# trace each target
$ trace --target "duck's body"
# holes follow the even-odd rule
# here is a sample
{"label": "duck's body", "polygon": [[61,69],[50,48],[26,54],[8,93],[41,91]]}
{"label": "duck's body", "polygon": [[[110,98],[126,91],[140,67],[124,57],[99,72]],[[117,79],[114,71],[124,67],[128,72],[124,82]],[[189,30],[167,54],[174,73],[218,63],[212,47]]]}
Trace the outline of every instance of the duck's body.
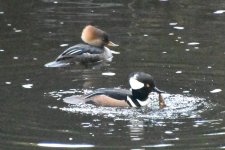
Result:
{"label": "duck's body", "polygon": [[129,78],[129,83],[131,87],[131,89],[130,90],[124,89],[101,88],[93,91],[92,93],[83,96],[83,102],[90,104],[93,104],[98,106],[117,107],[139,107],[146,106],[151,102],[148,98],[149,93],[153,92],[157,92],[159,94],[159,98],[160,108],[166,107],[165,106],[165,104],[161,95],[162,91],[161,91],[156,87],[153,79],[151,75],[141,72],[135,72],[137,73],[132,73]]}
{"label": "duck's body", "polygon": [[111,61],[113,56],[111,50],[105,46],[108,46],[106,45],[113,46],[119,46],[110,41],[107,33],[93,26],[89,25],[83,29],[81,37],[84,43],[75,45],[66,49],[63,53],[58,56],[54,62],[49,63],[44,66],[49,67],[56,67],[61,65],[59,64],[63,64],[67,65],[73,63],[90,63],[104,61]]}
{"label": "duck's body", "polygon": [[62,61],[70,63],[74,62],[87,63],[97,62],[104,61],[111,61],[111,60],[113,56],[111,50],[106,47],[101,48],[94,46],[93,46],[86,44],[79,44],[72,46],[67,49],[61,54],[57,57],[55,61],[58,62]]}
{"label": "duck's body", "polygon": [[86,103],[90,104],[99,105],[97,106],[114,107],[128,107],[130,106],[127,102],[126,100],[128,96],[132,96],[132,95],[131,91],[125,89],[121,89],[105,88],[100,88],[85,96],[85,99]]}

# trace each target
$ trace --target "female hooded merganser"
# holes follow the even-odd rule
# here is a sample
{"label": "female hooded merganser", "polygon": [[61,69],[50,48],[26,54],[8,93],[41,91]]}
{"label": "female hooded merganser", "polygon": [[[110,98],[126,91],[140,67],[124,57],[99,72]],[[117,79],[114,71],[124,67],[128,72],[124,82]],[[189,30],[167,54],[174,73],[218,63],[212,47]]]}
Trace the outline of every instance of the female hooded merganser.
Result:
{"label": "female hooded merganser", "polygon": [[[93,104],[98,106],[115,107],[140,107],[145,106],[149,104],[151,100],[149,99],[148,98],[149,93],[153,92],[157,92],[159,95],[159,104],[160,108],[164,108],[166,106],[162,96],[161,95],[163,92],[156,87],[155,84],[153,77],[149,74],[142,72],[134,72],[136,73],[131,73],[129,76],[129,82],[131,89],[129,90],[123,89],[119,89],[101,88],[96,90],[89,94],[84,96],[82,100],[83,101],[88,104]],[[63,101],[70,103],[72,98],[67,98]]]}
{"label": "female hooded merganser", "polygon": [[81,38],[84,43],[75,45],[67,49],[61,54],[57,57],[55,61],[46,64],[45,66],[48,67],[53,67],[64,66],[69,64],[73,62],[87,63],[103,61],[111,61],[113,56],[112,51],[108,48],[105,46],[120,46],[110,41],[109,38],[108,34],[102,30],[95,27],[91,25],[87,25],[83,30],[82,33]]}

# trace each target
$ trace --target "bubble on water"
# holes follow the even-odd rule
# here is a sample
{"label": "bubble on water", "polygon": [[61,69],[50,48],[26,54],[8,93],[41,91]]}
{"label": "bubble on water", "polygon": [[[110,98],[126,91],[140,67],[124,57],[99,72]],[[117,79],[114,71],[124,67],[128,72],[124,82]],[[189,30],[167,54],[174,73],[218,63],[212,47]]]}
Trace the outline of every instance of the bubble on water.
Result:
{"label": "bubble on water", "polygon": [[198,42],[189,42],[188,45],[193,46],[201,44]]}
{"label": "bubble on water", "polygon": [[6,50],[0,49],[0,52],[4,52]]}
{"label": "bubble on water", "polygon": [[13,27],[14,32],[18,33],[21,32],[22,32],[22,30],[14,28]]}
{"label": "bubble on water", "polygon": [[9,81],[7,81],[6,80],[5,84],[9,85],[13,83]]}
{"label": "bubble on water", "polygon": [[221,14],[225,13],[225,10],[218,10],[212,13],[216,14]]}
{"label": "bubble on water", "polygon": [[174,26],[178,24],[177,22],[173,22],[169,23],[170,26]]}
{"label": "bubble on water", "polygon": [[184,44],[185,42],[184,41],[180,41],[180,44]]}
{"label": "bubble on water", "polygon": [[176,74],[181,74],[183,72],[179,70],[180,71],[176,71]]}
{"label": "bubble on water", "polygon": [[181,26],[175,26],[172,28],[179,30],[183,30],[185,28]]}
{"label": "bubble on water", "polygon": [[57,4],[58,4],[58,1],[55,1],[52,3]]}
{"label": "bubble on water", "polygon": [[105,76],[115,76],[117,74],[113,72],[103,72],[102,75]]}
{"label": "bubble on water", "polygon": [[18,60],[20,58],[18,56],[14,56],[13,58],[14,60]]}
{"label": "bubble on water", "polygon": [[69,45],[70,44],[61,44],[60,47],[65,47]]}
{"label": "bubble on water", "polygon": [[213,67],[211,66],[206,67],[209,69],[210,69]]}
{"label": "bubble on water", "polygon": [[33,87],[33,84],[26,84],[22,85],[23,88],[30,89]]}
{"label": "bubble on water", "polygon": [[172,33],[167,34],[171,36],[175,34],[171,32]]}
{"label": "bubble on water", "polygon": [[150,36],[147,34],[142,35],[145,37]]}
{"label": "bubble on water", "polygon": [[222,89],[213,89],[215,90],[211,90],[210,93],[218,93],[222,91]]}
{"label": "bubble on water", "polygon": [[4,14],[4,12],[2,11],[0,11],[0,15]]}
{"label": "bubble on water", "polygon": [[166,131],[163,133],[168,134],[173,134],[173,132],[171,131]]}
{"label": "bubble on water", "polygon": [[199,49],[199,47],[194,47],[194,49]]}
{"label": "bubble on water", "polygon": [[166,54],[168,53],[165,51],[161,53]]}

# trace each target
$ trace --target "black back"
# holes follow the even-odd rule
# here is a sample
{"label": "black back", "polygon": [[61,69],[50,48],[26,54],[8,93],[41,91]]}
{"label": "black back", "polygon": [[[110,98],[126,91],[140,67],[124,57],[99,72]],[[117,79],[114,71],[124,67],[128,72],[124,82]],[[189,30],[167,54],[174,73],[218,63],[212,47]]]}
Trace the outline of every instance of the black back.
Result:
{"label": "black back", "polygon": [[98,89],[94,91],[90,94],[86,95],[86,97],[84,98],[89,99],[94,96],[101,95],[105,95],[115,99],[122,100],[126,100],[127,98],[127,96],[131,96],[131,94],[132,96],[131,91],[125,89],[121,89],[105,88],[102,88]]}

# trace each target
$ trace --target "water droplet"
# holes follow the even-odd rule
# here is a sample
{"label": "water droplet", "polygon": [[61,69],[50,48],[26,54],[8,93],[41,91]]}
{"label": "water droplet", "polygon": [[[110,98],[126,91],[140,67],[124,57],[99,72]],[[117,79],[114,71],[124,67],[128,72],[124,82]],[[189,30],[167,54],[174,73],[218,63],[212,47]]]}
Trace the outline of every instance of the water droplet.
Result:
{"label": "water droplet", "polygon": [[69,140],[72,141],[73,139],[74,138],[70,137]]}
{"label": "water droplet", "polygon": [[114,76],[116,74],[112,72],[105,72],[101,74],[104,76]]}
{"label": "water droplet", "polygon": [[177,22],[173,22],[169,23],[170,26],[174,26],[178,24]]}
{"label": "water droplet", "polygon": [[209,92],[211,93],[218,93],[222,91],[222,89],[215,89],[211,91]]}
{"label": "water droplet", "polygon": [[225,13],[225,10],[218,10],[212,13],[216,14],[221,14]]}
{"label": "water droplet", "polygon": [[165,131],[165,134],[172,134],[174,132],[170,131]]}
{"label": "water droplet", "polygon": [[181,71],[176,71],[177,74],[181,74],[183,72]]}
{"label": "water droplet", "polygon": [[181,26],[174,26],[174,29],[181,30],[183,30],[185,28]]}
{"label": "water droplet", "polygon": [[9,85],[13,82],[8,81],[6,81],[5,84]]}
{"label": "water droplet", "polygon": [[33,84],[25,84],[21,86],[24,88],[25,88],[29,89],[33,87]]}
{"label": "water droplet", "polygon": [[194,47],[194,49],[199,49],[199,47]]}
{"label": "water droplet", "polygon": [[14,32],[18,33],[21,32],[22,32],[22,30],[14,28],[13,27]]}
{"label": "water droplet", "polygon": [[189,42],[188,45],[193,46],[201,44],[198,42]]}
{"label": "water droplet", "polygon": [[184,44],[184,41],[180,41],[180,44]]}
{"label": "water droplet", "polygon": [[65,47],[69,45],[70,44],[61,44],[60,47]]}

